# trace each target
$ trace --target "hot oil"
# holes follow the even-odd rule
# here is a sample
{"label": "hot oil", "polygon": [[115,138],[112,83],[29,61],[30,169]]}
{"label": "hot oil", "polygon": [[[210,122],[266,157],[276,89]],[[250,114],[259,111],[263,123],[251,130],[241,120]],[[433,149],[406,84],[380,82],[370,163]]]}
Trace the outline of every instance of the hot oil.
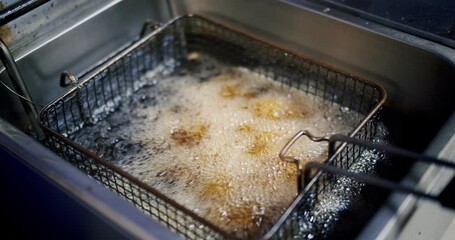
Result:
{"label": "hot oil", "polygon": [[[326,103],[321,99],[257,74],[245,68],[224,65],[206,56],[192,54],[187,68],[169,77],[160,80],[150,79],[150,83],[135,93],[132,98],[124,102],[111,115],[92,126],[87,126],[72,136],[77,142],[116,164],[123,169],[226,231],[242,236],[253,235],[272,224],[297,194],[296,178],[297,173],[294,165],[278,159],[278,152],[297,131],[305,129],[319,136],[337,133],[349,133],[360,120],[361,116],[336,104]],[[323,161],[327,156],[327,144],[301,139],[287,154],[306,161]]]}

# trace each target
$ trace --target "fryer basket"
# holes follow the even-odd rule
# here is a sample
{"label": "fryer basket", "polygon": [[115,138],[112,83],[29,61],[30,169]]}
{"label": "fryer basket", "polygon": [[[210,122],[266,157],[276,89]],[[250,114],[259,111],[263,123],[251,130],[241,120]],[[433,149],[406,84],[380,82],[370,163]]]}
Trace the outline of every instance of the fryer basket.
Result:
{"label": "fryer basket", "polygon": [[[157,80],[170,76],[178,71],[182,60],[191,52],[202,52],[236,65],[245,67],[259,74],[281,82],[283,86],[295,87],[310,94],[321,97],[328,104],[335,103],[366,116],[349,135],[370,141],[376,133],[378,122],[378,113],[386,97],[386,93],[380,85],[358,78],[329,66],[292,53],[259,39],[200,16],[189,15],[177,18],[159,27],[143,37],[118,51],[105,61],[81,76],[78,84],[43,109],[40,116],[40,123],[47,136],[46,144],[55,152],[87,174],[132,203],[137,207],[184,237],[189,239],[258,238],[291,238],[294,232],[292,220],[288,216],[305,206],[310,206],[317,197],[326,187],[325,175],[320,172],[315,176],[304,192],[299,194],[286,213],[277,223],[259,236],[234,236],[225,232],[126,172],[68,138],[70,134],[96,122],[111,113],[122,100],[129,97],[145,83],[141,75],[150,70],[155,70],[153,79]],[[348,148],[341,144],[336,154],[329,161],[334,165],[346,168],[356,160],[362,149]]]}

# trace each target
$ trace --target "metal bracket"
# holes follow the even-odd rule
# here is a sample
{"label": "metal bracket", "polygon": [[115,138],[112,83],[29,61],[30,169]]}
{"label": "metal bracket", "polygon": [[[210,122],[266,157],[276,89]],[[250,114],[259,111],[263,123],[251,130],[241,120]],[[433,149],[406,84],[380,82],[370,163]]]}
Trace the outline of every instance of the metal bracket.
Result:
{"label": "metal bracket", "polygon": [[60,78],[60,86],[62,87],[66,87],[70,85],[72,85],[74,86],[78,84],[78,78],[76,77],[72,74],[67,71],[65,71],[61,73]]}
{"label": "metal bracket", "polygon": [[161,26],[161,24],[160,23],[156,21],[151,19],[147,19],[144,23],[142,27],[139,35],[141,38],[145,36],[151,28],[152,31],[155,30]]}
{"label": "metal bracket", "polygon": [[20,99],[25,111],[27,114],[34,131],[38,140],[42,140],[46,138],[43,132],[38,123],[39,115],[35,104],[32,100],[31,96],[23,79],[19,71],[15,61],[10,51],[4,42],[0,38],[0,58],[17,93],[16,95],[21,96]]}

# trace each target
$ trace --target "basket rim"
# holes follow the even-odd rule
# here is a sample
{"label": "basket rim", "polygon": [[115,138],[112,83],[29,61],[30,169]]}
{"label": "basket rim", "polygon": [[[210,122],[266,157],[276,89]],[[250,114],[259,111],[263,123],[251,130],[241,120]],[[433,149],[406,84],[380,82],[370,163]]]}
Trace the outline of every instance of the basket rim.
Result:
{"label": "basket rim", "polygon": [[[368,112],[353,130],[349,136],[353,136],[359,132],[374,115],[378,113],[385,102],[387,98],[387,93],[384,87],[376,82],[360,77],[333,66],[311,58],[301,53],[261,37],[228,25],[224,23],[199,14],[185,14],[187,15],[178,16],[163,24],[151,32],[131,43],[131,42],[120,48],[105,59],[87,71],[82,73],[80,82],[48,104],[41,110],[39,118],[39,124],[46,134],[56,138],[90,158],[111,169],[126,178],[133,183],[156,196],[167,203],[198,221],[217,233],[229,239],[238,239],[234,235],[225,231],[162,193],[156,189],[144,183],[137,178],[77,143],[57,132],[46,125],[45,119],[49,112],[57,106],[67,98],[79,92],[80,87],[91,81],[93,77],[136,49],[169,27],[182,19],[193,18],[197,18],[225,29],[247,37],[258,42],[265,44],[275,49],[280,50],[294,57],[302,59],[314,64],[336,72],[371,86],[378,91],[380,95],[378,101]],[[258,234],[255,238],[267,239],[271,238],[284,222],[298,203],[309,189],[322,175],[322,171],[318,170],[303,192],[298,194],[286,209],[274,223],[272,227],[262,234]],[[347,144],[342,144],[337,150],[331,158],[325,160],[324,163],[330,163]]]}

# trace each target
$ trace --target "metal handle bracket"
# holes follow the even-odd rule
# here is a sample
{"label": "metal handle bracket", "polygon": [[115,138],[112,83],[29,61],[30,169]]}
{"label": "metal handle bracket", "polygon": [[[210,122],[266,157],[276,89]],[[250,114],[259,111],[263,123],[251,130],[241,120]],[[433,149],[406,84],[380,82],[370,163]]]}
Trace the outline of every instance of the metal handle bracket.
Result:
{"label": "metal handle bracket", "polygon": [[22,96],[20,99],[25,111],[27,115],[38,140],[44,140],[45,136],[42,130],[39,126],[38,121],[39,115],[35,105],[32,100],[31,96],[25,83],[19,71],[15,61],[10,51],[4,42],[0,38],[0,58],[16,91],[18,92],[17,95]]}
{"label": "metal handle bracket", "polygon": [[141,29],[139,37],[140,35],[141,39],[143,37],[151,30],[151,31],[155,30],[161,26],[161,24],[160,23],[156,21],[151,19],[147,19],[144,23]]}

